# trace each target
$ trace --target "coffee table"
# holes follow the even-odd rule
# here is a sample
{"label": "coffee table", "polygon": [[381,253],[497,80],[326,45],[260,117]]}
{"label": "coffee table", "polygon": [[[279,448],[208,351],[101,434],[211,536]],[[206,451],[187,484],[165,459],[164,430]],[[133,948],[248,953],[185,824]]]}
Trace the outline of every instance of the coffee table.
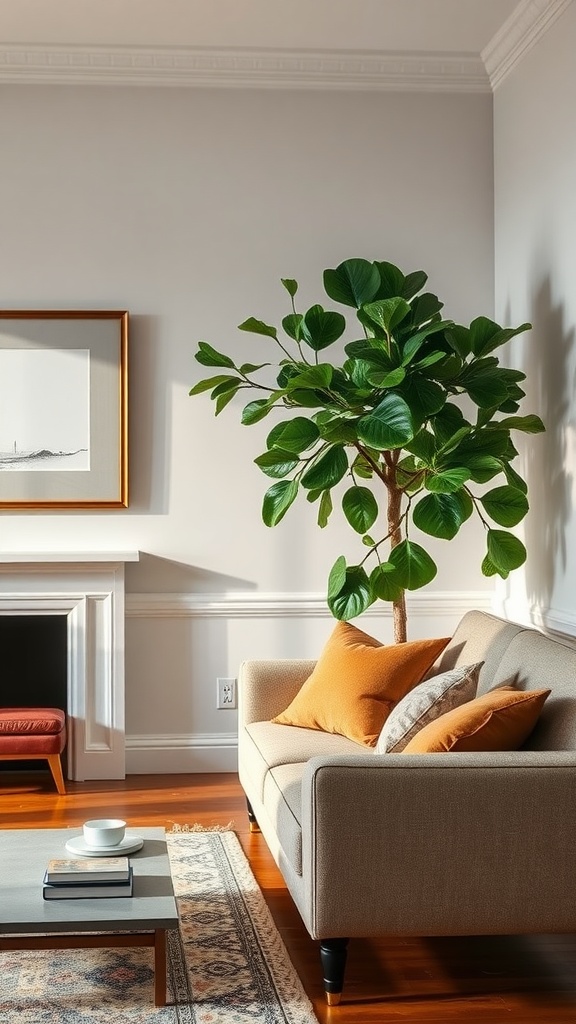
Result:
{"label": "coffee table", "polygon": [[129,856],[134,876],[133,896],[126,898],[102,898],[44,901],[42,893],[42,879],[50,858],[69,857],[64,844],[71,838],[82,834],[82,829],[70,829],[32,829],[0,830],[0,950],[138,946],[149,946],[154,948],[154,999],[157,1006],[166,1005],[166,931],[178,928],[178,916],[172,883],[164,828],[129,829],[144,839],[142,850]]}

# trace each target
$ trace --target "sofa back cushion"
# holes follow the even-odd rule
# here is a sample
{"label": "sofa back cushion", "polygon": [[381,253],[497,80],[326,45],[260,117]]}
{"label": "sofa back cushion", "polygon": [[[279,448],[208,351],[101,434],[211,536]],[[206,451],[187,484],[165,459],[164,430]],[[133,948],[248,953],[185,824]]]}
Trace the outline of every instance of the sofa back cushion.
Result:
{"label": "sofa back cushion", "polygon": [[524,745],[525,749],[540,750],[576,750],[576,648],[533,630],[526,630],[512,639],[505,652],[494,676],[493,686],[512,685],[521,690],[534,690],[548,687],[551,691],[536,726]]}
{"label": "sofa back cushion", "polygon": [[437,675],[448,670],[478,662],[483,662],[479,674],[478,689],[479,694],[488,690],[494,685],[494,678],[499,665],[508,647],[515,636],[526,631],[524,626],[509,622],[483,611],[472,610],[466,613],[460,621],[453,636],[438,659],[427,673],[425,678]]}

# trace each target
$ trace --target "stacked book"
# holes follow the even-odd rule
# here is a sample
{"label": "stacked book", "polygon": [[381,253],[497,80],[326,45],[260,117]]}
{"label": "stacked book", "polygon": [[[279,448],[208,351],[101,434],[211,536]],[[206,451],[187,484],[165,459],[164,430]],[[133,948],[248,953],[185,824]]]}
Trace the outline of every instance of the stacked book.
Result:
{"label": "stacked book", "polygon": [[54,859],[49,862],[43,880],[43,896],[44,900],[65,899],[126,897],[132,896],[133,884],[132,870],[128,857],[94,857],[83,859]]}

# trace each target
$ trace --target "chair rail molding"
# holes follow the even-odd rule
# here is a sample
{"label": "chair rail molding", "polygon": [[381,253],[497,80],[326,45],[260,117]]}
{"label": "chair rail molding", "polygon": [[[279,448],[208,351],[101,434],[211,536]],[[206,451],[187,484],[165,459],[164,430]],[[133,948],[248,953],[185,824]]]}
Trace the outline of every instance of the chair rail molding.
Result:
{"label": "chair rail molding", "polygon": [[[196,594],[180,593],[126,593],[126,618],[188,618],[192,617],[211,618],[264,618],[309,617],[332,619],[324,593],[312,592],[306,593],[237,592],[233,593]],[[491,590],[475,591],[433,591],[407,595],[408,613],[413,616],[436,614],[461,617],[464,612],[471,609],[492,610],[494,594]],[[363,617],[392,618],[392,604],[380,601],[363,613]]]}

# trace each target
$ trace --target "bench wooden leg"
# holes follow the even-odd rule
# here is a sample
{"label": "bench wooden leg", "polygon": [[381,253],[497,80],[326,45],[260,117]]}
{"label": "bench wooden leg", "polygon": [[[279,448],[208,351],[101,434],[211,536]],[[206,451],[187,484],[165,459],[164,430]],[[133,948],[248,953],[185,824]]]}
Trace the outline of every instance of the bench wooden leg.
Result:
{"label": "bench wooden leg", "polygon": [[57,790],[60,795],[66,795],[66,790],[63,775],[60,754],[47,755],[47,758]]}

